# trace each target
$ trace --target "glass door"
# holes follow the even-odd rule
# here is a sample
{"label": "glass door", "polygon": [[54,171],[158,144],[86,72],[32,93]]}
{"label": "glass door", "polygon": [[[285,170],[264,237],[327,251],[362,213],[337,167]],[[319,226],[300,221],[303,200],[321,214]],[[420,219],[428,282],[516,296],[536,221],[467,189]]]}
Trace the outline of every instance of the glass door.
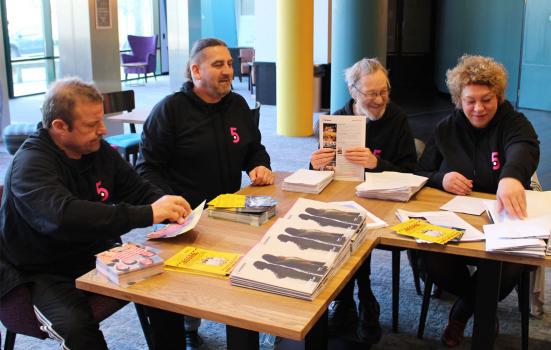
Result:
{"label": "glass door", "polygon": [[52,19],[51,2],[55,7],[55,0],[5,0],[3,4],[4,43],[6,48],[6,57],[8,76],[8,86],[10,98],[45,92],[48,84],[56,79],[56,63],[58,59],[58,44],[57,30],[56,21]]}

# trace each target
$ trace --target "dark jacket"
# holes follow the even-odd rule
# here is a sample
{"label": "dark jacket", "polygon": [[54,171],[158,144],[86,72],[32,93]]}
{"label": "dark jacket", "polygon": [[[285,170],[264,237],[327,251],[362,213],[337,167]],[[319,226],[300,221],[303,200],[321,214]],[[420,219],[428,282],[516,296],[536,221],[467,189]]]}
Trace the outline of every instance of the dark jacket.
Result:
{"label": "dark jacket", "polygon": [[[410,127],[407,120],[407,116],[394,102],[389,102],[382,117],[375,121],[367,121],[366,128],[366,147],[379,157],[377,167],[373,169],[364,169],[369,172],[395,171],[400,172],[412,172],[415,168],[417,162],[417,158],[414,140]],[[336,111],[332,115],[353,115],[353,105],[354,101],[352,98],[343,108]]]}
{"label": "dark jacket", "polygon": [[165,98],[154,107],[144,126],[140,148],[140,158],[137,165],[138,173],[167,192],[183,196],[194,207],[206,199],[208,201],[220,194],[236,192],[241,186],[241,172],[250,170],[261,165],[270,168],[270,159],[261,141],[261,136],[257,126],[253,121],[252,113],[243,97],[231,92],[216,104],[209,104],[200,99],[192,90],[193,86],[192,82],[186,82],[180,91]]}
{"label": "dark jacket", "polygon": [[160,190],[138,176],[110,145],[103,141],[98,151],[84,156],[79,160],[72,160],[54,143],[46,129],[41,129],[27,139],[15,156],[7,171],[0,215],[0,296],[24,281],[26,276],[38,273],[57,274],[76,278],[95,266],[95,254],[111,247],[120,240],[120,236],[134,228],[152,225],[153,215],[150,204],[162,196]]}
{"label": "dark jacket", "polygon": [[443,190],[442,183],[445,174],[453,171],[458,172],[469,179],[473,180],[473,191],[496,193],[499,180],[505,177],[510,177],[520,180],[528,190],[530,183],[530,179],[537,167],[539,160],[539,142],[533,127],[524,115],[515,111],[509,102],[505,101],[498,108],[494,117],[484,129],[476,129],[470,123],[462,110],[456,110],[449,116],[438,123],[433,136],[429,141],[421,158],[416,173],[429,178],[428,185]]}

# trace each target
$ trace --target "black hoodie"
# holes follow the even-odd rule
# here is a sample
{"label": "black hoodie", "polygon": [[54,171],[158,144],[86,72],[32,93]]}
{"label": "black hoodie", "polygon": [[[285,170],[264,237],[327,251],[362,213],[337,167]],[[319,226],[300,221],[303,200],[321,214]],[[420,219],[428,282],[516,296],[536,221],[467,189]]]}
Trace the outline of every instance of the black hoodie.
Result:
{"label": "black hoodie", "polygon": [[[369,172],[395,171],[400,172],[412,172],[416,166],[417,160],[415,145],[411,130],[407,120],[407,115],[396,105],[392,102],[389,102],[383,115],[380,119],[373,121],[368,120],[366,127],[366,145],[378,158],[378,163],[376,168],[372,169],[364,169]],[[336,111],[332,115],[353,115],[353,105],[354,101],[352,98],[343,108]]]}
{"label": "black hoodie", "polygon": [[270,159],[261,141],[261,135],[253,119],[252,113],[243,97],[230,91],[219,103],[210,104],[205,102],[193,92],[193,83],[187,81],[180,91],[166,97],[155,106],[144,125],[140,147],[140,158],[137,165],[138,173],[167,192],[183,196],[194,207],[206,199],[208,201],[220,194],[236,192],[241,186],[241,172],[250,170],[261,165],[270,168]]}
{"label": "black hoodie", "polygon": [[539,142],[533,127],[524,115],[515,111],[509,102],[505,101],[498,108],[494,117],[486,127],[481,129],[474,128],[470,123],[462,110],[456,110],[449,116],[438,123],[433,136],[429,141],[421,158],[416,173],[429,178],[428,185],[436,188],[443,189],[442,184],[443,178],[446,173],[454,171],[460,173],[467,178],[473,180],[473,190],[488,193],[496,193],[500,178],[509,177],[517,179],[528,189],[530,184],[530,178],[536,170],[539,160]]}
{"label": "black hoodie", "polygon": [[100,149],[77,160],[70,159],[53,141],[46,129],[40,129],[27,139],[16,154],[7,171],[0,215],[0,295],[16,285],[13,271],[6,272],[6,267],[13,267],[20,273],[45,273],[76,277],[92,269],[95,264],[95,254],[111,247],[120,240],[120,236],[133,228],[150,226],[154,220],[150,204],[162,196],[160,190],[138,176],[126,161],[105,141],[101,141]]}

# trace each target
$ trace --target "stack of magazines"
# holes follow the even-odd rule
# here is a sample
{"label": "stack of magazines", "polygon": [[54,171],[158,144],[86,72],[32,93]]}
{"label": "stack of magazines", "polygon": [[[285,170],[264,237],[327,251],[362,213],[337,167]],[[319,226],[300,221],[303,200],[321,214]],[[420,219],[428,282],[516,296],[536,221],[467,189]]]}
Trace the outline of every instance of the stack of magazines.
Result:
{"label": "stack of magazines", "polygon": [[332,181],[334,175],[334,171],[320,171],[303,169],[299,169],[289,176],[285,178],[282,187],[283,190],[288,191],[318,194]]}
{"label": "stack of magazines", "polygon": [[353,235],[364,230],[365,216],[358,210],[338,205],[299,198],[284,218],[277,220],[261,239],[236,266],[230,276],[232,285],[250,288],[302,299],[313,300],[329,277],[337,270],[350,254],[351,239]]}
{"label": "stack of magazines", "polygon": [[207,212],[209,217],[228,220],[247,224],[255,226],[260,226],[271,218],[276,215],[276,207],[277,201],[269,196],[250,196],[231,194],[225,194],[217,197],[207,204],[209,205]]}
{"label": "stack of magazines", "polygon": [[105,276],[111,281],[121,286],[126,287],[146,278],[163,272],[163,259],[158,255],[158,251],[154,248],[129,242],[100,253],[96,255],[96,268],[97,272]]}
{"label": "stack of magazines", "polygon": [[406,202],[418,191],[424,186],[428,179],[425,177],[407,173],[391,172],[385,172],[378,173],[365,173],[365,181],[356,187],[356,195],[360,197],[399,201]]}

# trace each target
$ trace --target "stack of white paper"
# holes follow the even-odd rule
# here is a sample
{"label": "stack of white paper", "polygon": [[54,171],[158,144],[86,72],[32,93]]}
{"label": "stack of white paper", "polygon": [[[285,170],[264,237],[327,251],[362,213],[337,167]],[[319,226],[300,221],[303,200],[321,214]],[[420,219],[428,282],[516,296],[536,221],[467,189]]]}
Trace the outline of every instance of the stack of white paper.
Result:
{"label": "stack of white paper", "polygon": [[406,202],[418,191],[422,188],[425,183],[427,182],[428,178],[407,173],[391,172],[383,172],[379,173],[365,173],[365,181],[356,187],[356,195],[360,197],[373,198]]}
{"label": "stack of white paper", "polygon": [[337,205],[300,198],[289,211],[284,218],[279,219],[270,228],[258,244],[254,246],[236,266],[230,276],[231,285],[240,286],[303,299],[312,300],[319,292],[324,284],[340,266],[350,254],[351,239],[354,234],[364,229],[365,216],[357,210]]}
{"label": "stack of white paper", "polygon": [[303,169],[299,169],[283,180],[282,190],[289,191],[310,193],[319,194],[332,180],[334,175],[334,171],[320,171]]}
{"label": "stack of white paper", "polygon": [[485,200],[484,204],[493,224],[484,225],[484,230],[486,237],[486,251],[498,251],[504,253],[542,257],[546,255],[546,243],[542,240],[549,238],[551,230],[551,216],[547,207],[548,204],[551,199],[551,192],[526,191],[527,209],[528,216],[523,220],[510,217],[504,209],[501,213],[497,213],[497,202],[494,200]]}
{"label": "stack of white paper", "polygon": [[[397,217],[402,222],[412,218],[425,220],[434,225],[444,227],[451,228],[463,232],[463,234],[458,241],[466,242],[471,241],[481,241],[485,239],[484,234],[474,227],[465,221],[463,219],[453,212],[445,211],[423,212],[411,212],[400,209],[398,209],[396,213]],[[425,241],[416,239],[420,243],[428,243]]]}

